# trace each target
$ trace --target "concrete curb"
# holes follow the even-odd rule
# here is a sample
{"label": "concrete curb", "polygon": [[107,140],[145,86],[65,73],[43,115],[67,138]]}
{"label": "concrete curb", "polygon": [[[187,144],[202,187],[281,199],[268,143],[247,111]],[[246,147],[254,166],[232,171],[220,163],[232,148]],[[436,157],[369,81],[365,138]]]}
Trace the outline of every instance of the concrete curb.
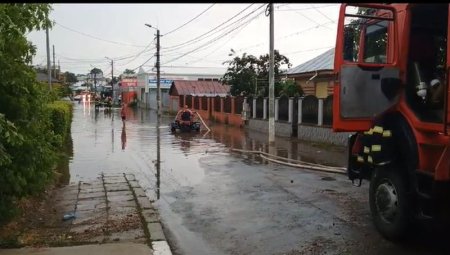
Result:
{"label": "concrete curb", "polygon": [[163,230],[159,214],[155,207],[153,206],[152,201],[149,200],[144,191],[135,178],[134,174],[127,174],[123,173],[125,178],[132,191],[134,197],[139,207],[139,211],[141,218],[146,222],[143,224],[150,236],[151,245],[155,255],[172,255],[171,251]]}

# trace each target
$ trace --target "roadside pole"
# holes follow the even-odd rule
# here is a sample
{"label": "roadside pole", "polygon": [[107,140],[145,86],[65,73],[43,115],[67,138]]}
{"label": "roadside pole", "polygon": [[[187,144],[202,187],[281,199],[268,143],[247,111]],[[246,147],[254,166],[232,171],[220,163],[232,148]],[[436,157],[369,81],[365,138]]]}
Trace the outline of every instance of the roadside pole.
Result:
{"label": "roadside pole", "polygon": [[275,125],[274,114],[275,110],[274,99],[274,12],[273,3],[269,3],[270,21],[270,51],[269,74],[269,144],[273,145],[275,142]]}
{"label": "roadside pole", "polygon": [[46,37],[47,55],[47,67],[48,79],[49,89],[52,90],[51,77],[51,70],[50,57],[49,34],[48,26],[46,26]]}

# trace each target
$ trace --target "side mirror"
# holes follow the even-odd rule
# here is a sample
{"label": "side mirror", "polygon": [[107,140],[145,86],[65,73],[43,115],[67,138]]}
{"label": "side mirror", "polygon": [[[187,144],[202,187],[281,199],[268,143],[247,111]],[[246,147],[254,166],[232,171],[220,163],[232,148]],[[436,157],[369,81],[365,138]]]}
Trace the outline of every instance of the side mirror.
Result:
{"label": "side mirror", "polygon": [[400,88],[401,82],[402,81],[398,78],[382,78],[381,81],[381,89],[384,95],[390,100],[391,100],[396,97]]}

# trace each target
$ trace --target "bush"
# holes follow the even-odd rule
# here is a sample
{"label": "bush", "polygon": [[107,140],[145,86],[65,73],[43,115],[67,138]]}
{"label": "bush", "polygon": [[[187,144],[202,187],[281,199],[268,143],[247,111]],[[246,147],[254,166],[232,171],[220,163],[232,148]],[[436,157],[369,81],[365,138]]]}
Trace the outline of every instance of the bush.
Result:
{"label": "bush", "polygon": [[50,115],[51,127],[55,135],[61,138],[57,145],[59,147],[65,142],[70,135],[70,130],[72,119],[72,111],[73,107],[70,102],[62,101],[56,101],[49,104],[48,107],[50,111]]}
{"label": "bush", "polygon": [[[50,4],[1,4],[0,9],[0,18],[2,22],[0,26],[0,153],[0,223],[5,222],[17,208],[15,203],[23,197],[39,194],[53,178],[53,170],[57,162],[57,154],[61,149],[61,142],[66,135],[71,118],[66,119],[68,115],[53,112],[66,111],[52,109],[65,106],[48,106],[57,96],[57,92],[48,92],[47,86],[43,86],[36,81],[36,73],[31,66],[33,56],[36,52],[36,48],[27,39],[26,34],[34,30],[39,30],[52,25],[48,18],[51,8]],[[60,132],[59,140],[54,134]]]}

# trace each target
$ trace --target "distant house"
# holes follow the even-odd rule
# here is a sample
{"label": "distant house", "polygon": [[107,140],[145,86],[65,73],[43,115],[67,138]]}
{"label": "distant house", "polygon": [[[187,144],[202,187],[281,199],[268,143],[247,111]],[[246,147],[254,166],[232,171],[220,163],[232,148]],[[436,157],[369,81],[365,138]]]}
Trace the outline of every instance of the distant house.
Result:
{"label": "distant house", "polygon": [[216,81],[204,81],[182,80],[174,80],[169,90],[170,102],[170,110],[175,110],[180,107],[184,107],[180,104],[180,96],[188,96],[197,97],[195,96],[204,97],[214,97],[218,96],[223,97],[230,95],[230,85],[224,85],[220,82]]}
{"label": "distant house", "polygon": [[288,70],[287,73],[287,77],[294,79],[297,84],[302,87],[305,95],[313,95],[319,98],[325,98],[333,93],[333,83],[334,75],[333,77],[334,61],[334,53],[335,49],[333,48],[306,62]]}
{"label": "distant house", "polygon": [[174,80],[169,90],[169,95],[172,96],[188,95],[197,96],[205,96],[209,97],[216,96],[224,97],[230,94],[230,85],[224,85],[217,81],[200,81],[178,80]]}
{"label": "distant house", "polygon": [[[211,74],[189,73],[163,73],[160,75],[161,105],[163,110],[167,110],[171,109],[171,99],[169,93],[169,91],[173,83],[173,81],[177,81],[181,80],[186,81],[215,81],[220,84],[218,81],[224,74]],[[137,74],[137,86],[135,89],[138,102],[138,106],[144,108],[156,109],[157,107],[156,97],[157,91],[157,80],[156,73],[152,72],[147,72],[141,68],[140,68]]]}

